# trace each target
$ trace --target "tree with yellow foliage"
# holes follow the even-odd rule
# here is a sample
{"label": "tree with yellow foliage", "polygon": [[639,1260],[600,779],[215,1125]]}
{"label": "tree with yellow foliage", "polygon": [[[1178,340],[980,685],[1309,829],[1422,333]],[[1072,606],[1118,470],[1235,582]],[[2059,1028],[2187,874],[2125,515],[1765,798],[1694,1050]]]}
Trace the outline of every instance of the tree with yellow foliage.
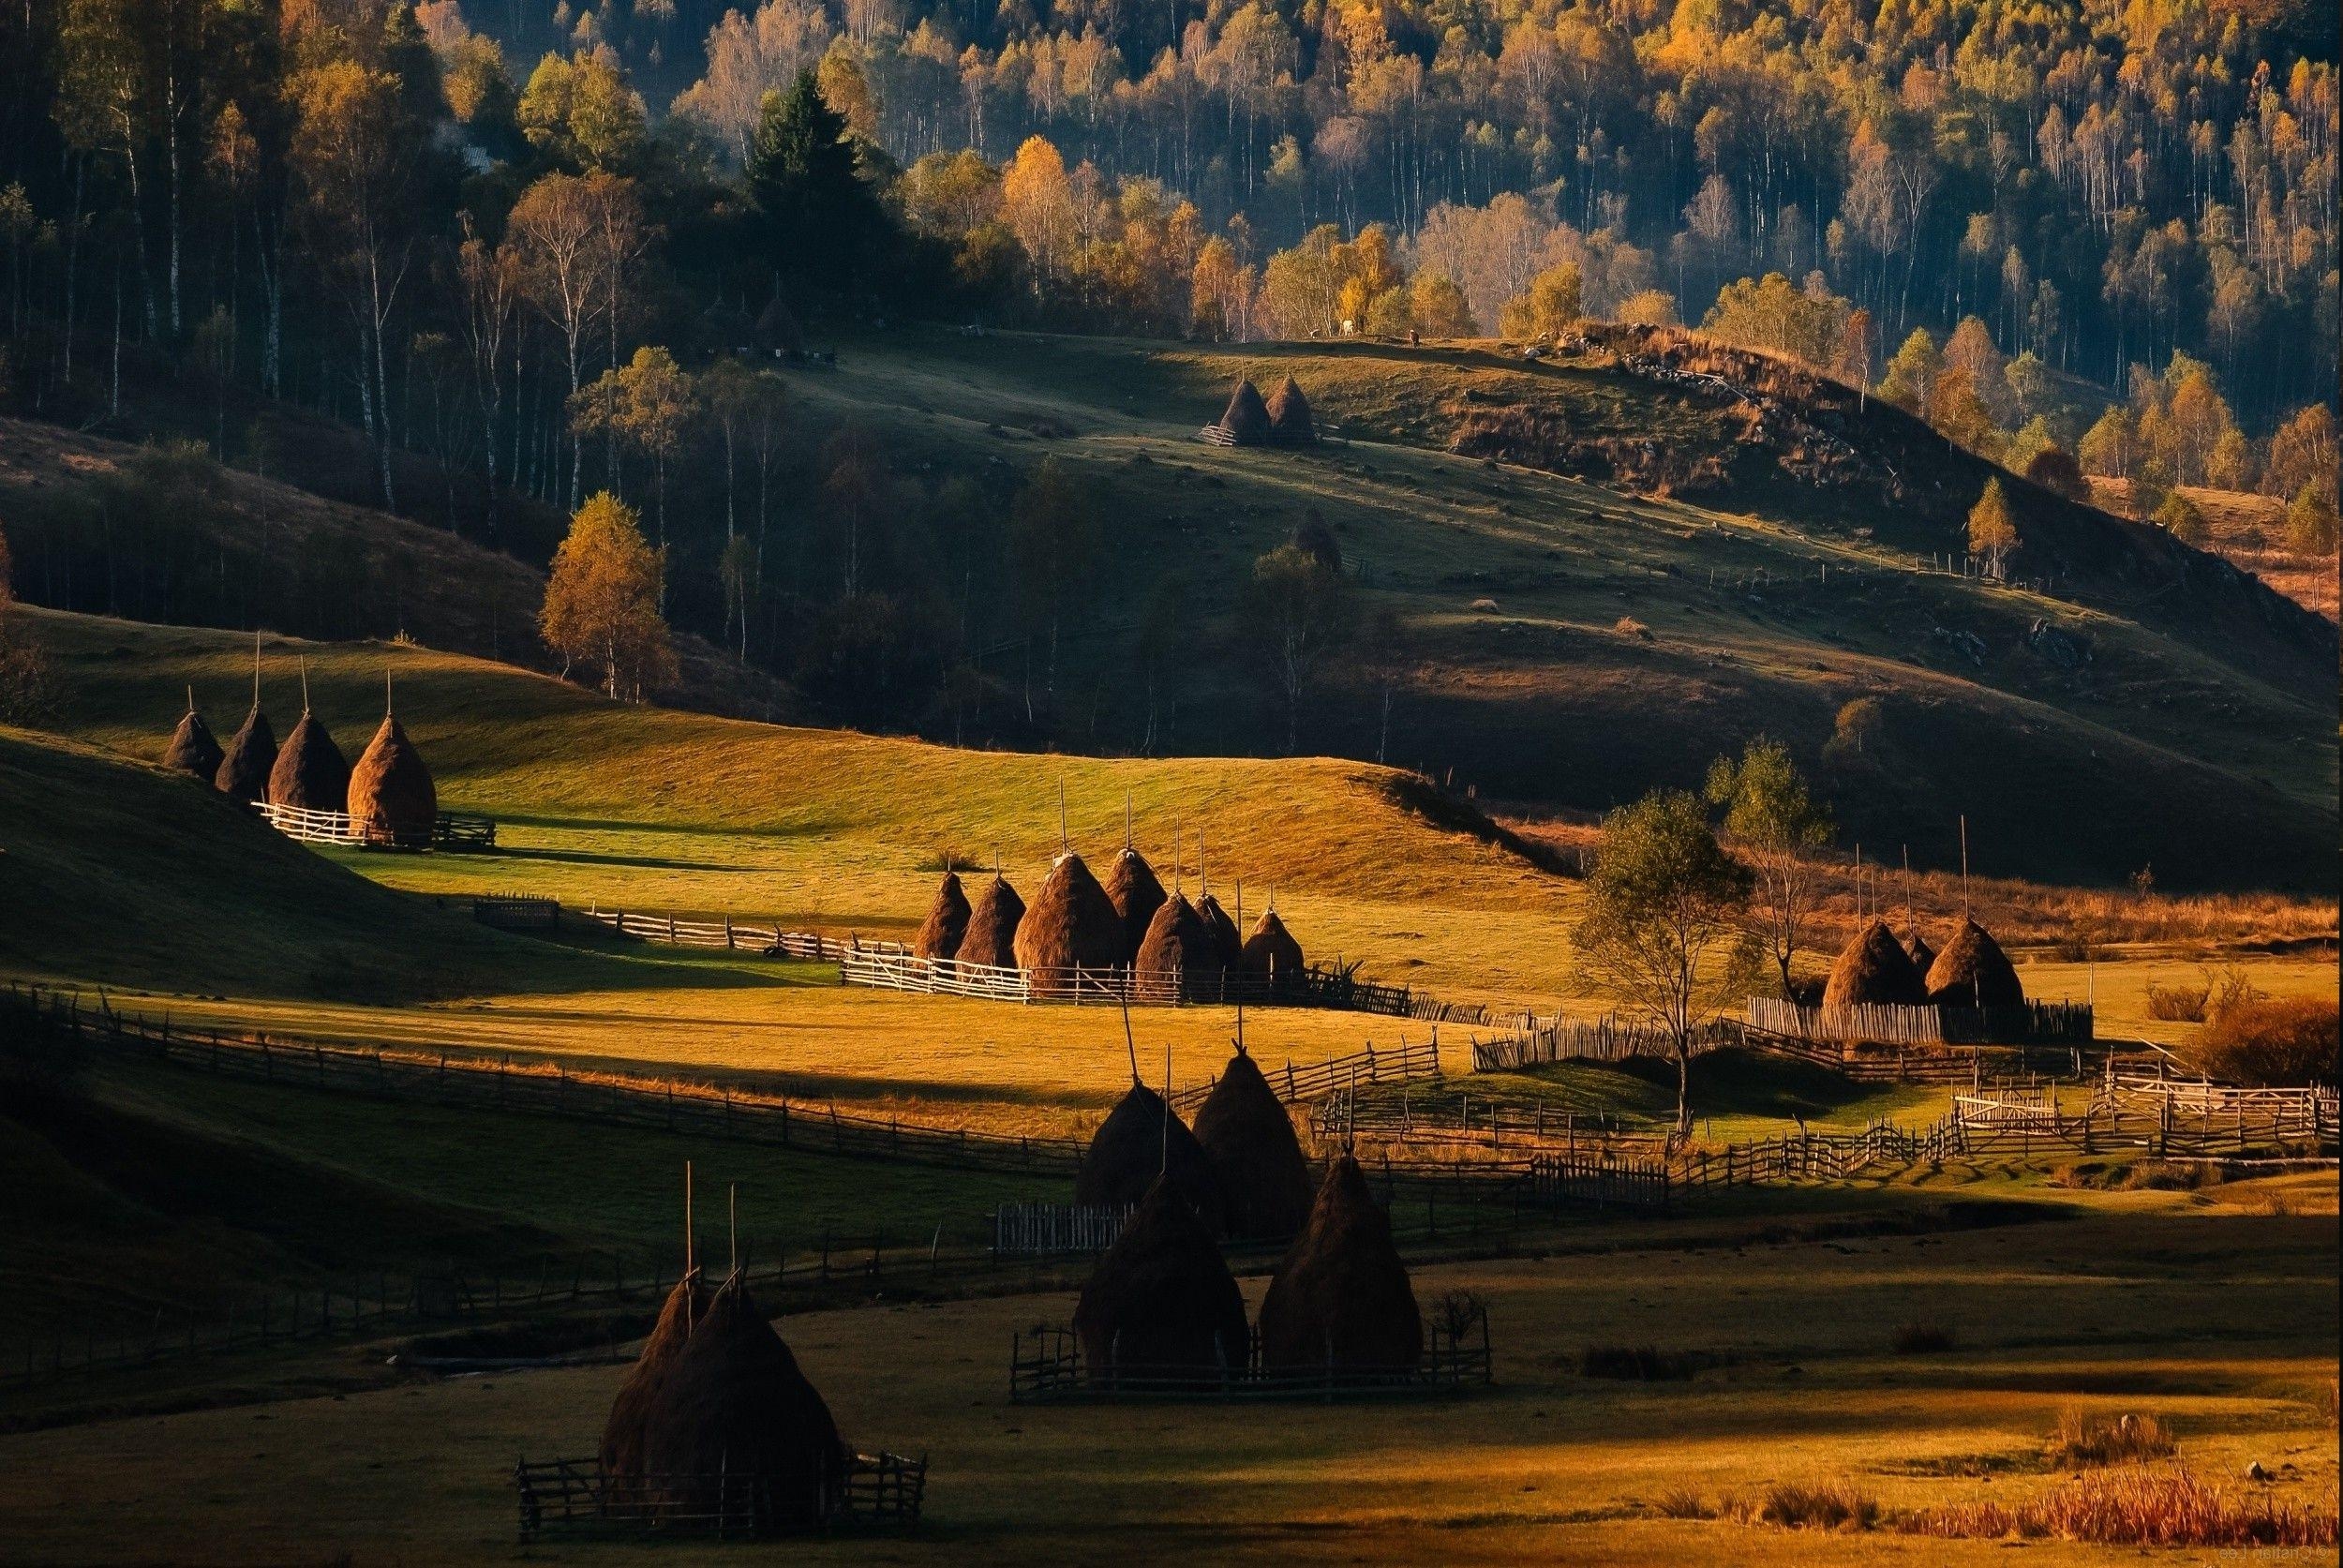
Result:
{"label": "tree with yellow foliage", "polygon": [[564,678],[579,661],[601,665],[606,694],[639,699],[644,689],[675,679],[678,664],[660,605],[665,563],[664,551],[653,550],[643,538],[635,512],[608,492],[597,492],[577,510],[552,563],[538,625],[547,646],[562,656]]}
{"label": "tree with yellow foliage", "polygon": [[1544,339],[1558,336],[1581,318],[1581,275],[1578,266],[1565,262],[1548,268],[1535,276],[1523,294],[1507,304],[1500,314],[1500,333],[1507,338]]}
{"label": "tree with yellow foliage", "polygon": [[1986,558],[1990,574],[1996,578],[2002,577],[2007,555],[2018,545],[2019,538],[2005,493],[1997,478],[1988,480],[1979,500],[1969,515],[1967,529],[1969,552]]}

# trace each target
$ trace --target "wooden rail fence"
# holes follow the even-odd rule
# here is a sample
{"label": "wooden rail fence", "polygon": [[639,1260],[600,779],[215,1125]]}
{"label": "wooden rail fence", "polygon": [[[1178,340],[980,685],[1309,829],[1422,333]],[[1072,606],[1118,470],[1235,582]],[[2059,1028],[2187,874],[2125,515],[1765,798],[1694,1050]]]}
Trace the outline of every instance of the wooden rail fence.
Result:
{"label": "wooden rail fence", "polygon": [[2087,1002],[2027,1002],[2016,1007],[1976,1008],[1862,1004],[1829,1009],[1806,1007],[1776,997],[1754,996],[1747,999],[1745,1010],[1749,1024],[1768,1034],[1810,1040],[1910,1046],[1979,1045],[2080,1045],[2094,1038],[2093,1007]]}
{"label": "wooden rail fence", "polygon": [[[1263,1077],[1279,1099],[1287,1103],[1310,1103],[1358,1086],[1440,1077],[1442,1071],[1437,1026],[1428,1039],[1411,1044],[1403,1036],[1397,1046],[1378,1049],[1370,1039],[1359,1052],[1299,1067],[1290,1057],[1280,1069],[1263,1069]],[[1175,1090],[1172,1096],[1172,1108],[1186,1113],[1201,1106],[1219,1081],[1216,1078]]]}
{"label": "wooden rail fence", "polygon": [[[378,823],[357,823],[345,812],[314,810],[257,800],[250,803],[270,826],[296,842],[362,847],[397,847],[388,830]],[[488,817],[466,814],[440,813],[435,818],[430,842],[434,847],[458,851],[477,851],[495,847],[497,825]]]}
{"label": "wooden rail fence", "polygon": [[[787,1532],[772,1529],[774,1477],[725,1471],[710,1474],[614,1477],[605,1473],[598,1456],[544,1461],[520,1460],[512,1478],[518,1497],[519,1538],[527,1544],[545,1536],[711,1536],[720,1540],[741,1540]],[[874,1454],[845,1453],[841,1494],[833,1510],[805,1532],[828,1532],[843,1528],[916,1525],[922,1509],[928,1462],[886,1453]]]}
{"label": "wooden rail fence", "polygon": [[1127,1207],[1026,1202],[1000,1204],[993,1217],[993,1250],[996,1255],[1020,1257],[1069,1253],[1101,1253],[1118,1241],[1131,1211]]}

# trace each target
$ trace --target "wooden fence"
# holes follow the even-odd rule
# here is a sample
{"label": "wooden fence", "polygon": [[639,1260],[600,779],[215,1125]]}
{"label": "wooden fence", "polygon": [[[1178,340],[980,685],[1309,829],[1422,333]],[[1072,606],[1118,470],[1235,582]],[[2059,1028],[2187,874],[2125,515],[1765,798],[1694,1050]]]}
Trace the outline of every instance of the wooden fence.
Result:
{"label": "wooden fence", "polygon": [[[1263,1077],[1278,1098],[1287,1103],[1313,1102],[1357,1085],[1407,1082],[1442,1075],[1437,1027],[1427,1040],[1410,1043],[1403,1036],[1396,1047],[1377,1048],[1370,1039],[1360,1052],[1299,1067],[1290,1057],[1280,1069],[1263,1069]],[[1203,1083],[1174,1090],[1170,1100],[1175,1110],[1186,1113],[1201,1105],[1217,1083],[1217,1076]]]}
{"label": "wooden fence", "polygon": [[1022,1257],[1068,1253],[1101,1253],[1118,1241],[1131,1211],[1127,1207],[1033,1202],[1001,1204],[994,1214],[992,1250],[996,1256]]}
{"label": "wooden fence", "polygon": [[2080,1045],[2094,1039],[2093,1008],[2089,1003],[2058,1002],[1992,1008],[1911,1007],[1862,1004],[1828,1009],[1801,1006],[1777,997],[1752,996],[1744,1008],[1750,1025],[1771,1035],[1810,1040],[1909,1046],[1981,1045]]}
{"label": "wooden fence", "polygon": [[843,937],[737,921],[728,915],[717,920],[690,920],[670,917],[602,910],[590,905],[585,917],[624,937],[692,947],[744,951],[756,954],[820,962],[841,962],[863,952],[903,952],[903,945],[889,941],[867,941],[854,934]]}
{"label": "wooden fence", "polygon": [[1324,1145],[1352,1139],[1377,1143],[1428,1148],[1470,1147],[1560,1150],[1566,1157],[1599,1149],[1611,1154],[1656,1157],[1666,1143],[1664,1132],[1622,1130],[1614,1118],[1558,1104],[1549,1110],[1542,1097],[1528,1105],[1473,1094],[1469,1086],[1451,1094],[1438,1091],[1361,1099],[1346,1084],[1314,1103],[1310,1123],[1313,1135]]}
{"label": "wooden fence", "polygon": [[[519,1537],[526,1544],[544,1536],[698,1536],[735,1540],[775,1534],[774,1477],[728,1471],[694,1475],[610,1476],[597,1456],[546,1461],[520,1460],[512,1478],[518,1496]],[[884,1454],[847,1453],[840,1496],[827,1516],[806,1527],[804,1532],[829,1532],[843,1528],[915,1525],[923,1506],[928,1460]]]}
{"label": "wooden fence", "polygon": [[1519,1190],[1521,1202],[1545,1208],[1626,1209],[1642,1212],[1664,1212],[1669,1208],[1673,1175],[1668,1166],[1658,1161],[1619,1159],[1588,1155],[1557,1154],[1532,1157]]}
{"label": "wooden fence", "polygon": [[[274,829],[297,842],[362,847],[396,847],[392,837],[381,824],[358,824],[344,811],[321,811],[255,800],[252,805]],[[431,838],[432,846],[456,851],[490,849],[495,845],[496,826],[492,819],[473,814],[440,813],[435,818]]]}
{"label": "wooden fence", "polygon": [[[1650,1023],[1619,1019],[1615,1013],[1597,1020],[1557,1019],[1543,1024],[1532,1023],[1513,1033],[1485,1040],[1476,1038],[1472,1042],[1472,1066],[1475,1072],[1505,1071],[1574,1060],[1617,1063],[1635,1057],[1673,1058],[1673,1037]],[[1718,1019],[1696,1029],[1691,1045],[1694,1053],[1743,1043],[1737,1022]]]}
{"label": "wooden fence", "polygon": [[502,929],[559,929],[560,907],[559,902],[549,897],[510,894],[481,894],[470,896],[469,903],[473,918],[481,923]]}

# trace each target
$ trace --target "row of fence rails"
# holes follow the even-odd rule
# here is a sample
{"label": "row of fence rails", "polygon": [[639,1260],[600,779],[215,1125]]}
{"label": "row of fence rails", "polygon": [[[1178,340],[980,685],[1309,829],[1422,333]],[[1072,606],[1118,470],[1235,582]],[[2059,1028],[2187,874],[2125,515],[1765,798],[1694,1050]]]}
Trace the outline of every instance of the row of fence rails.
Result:
{"label": "row of fence rails", "polygon": [[[517,1462],[512,1477],[518,1497],[519,1536],[525,1544],[545,1535],[607,1536],[649,1533],[745,1539],[761,1531],[778,1533],[774,1489],[784,1478],[735,1471],[728,1465],[708,1473],[610,1474],[599,1456]],[[828,1516],[805,1528],[827,1531],[841,1527],[915,1523],[923,1506],[928,1459],[854,1452],[846,1455],[838,1495]]]}
{"label": "row of fence rails", "polygon": [[2027,1002],[2012,1007],[1902,1006],[1884,1004],[1854,1004],[1825,1009],[1769,996],[1749,996],[1744,1010],[1749,1025],[1772,1036],[1809,1041],[1896,1046],[1938,1047],[1948,1045],[2079,1045],[2094,1039],[2094,1009],[2090,1002]]}
{"label": "row of fence rails", "polygon": [[1561,1103],[1548,1106],[1542,1096],[1526,1104],[1475,1094],[1467,1086],[1455,1093],[1418,1094],[1405,1087],[1399,1095],[1363,1099],[1344,1086],[1312,1107],[1311,1130],[1321,1144],[1349,1139],[1396,1146],[1551,1150],[1574,1157],[1582,1151],[1616,1157],[1655,1156],[1667,1142],[1663,1132],[1622,1127],[1614,1116]]}
{"label": "row of fence rails", "polygon": [[[1289,1104],[1316,1103],[1354,1087],[1440,1077],[1443,1070],[1437,1025],[1425,1039],[1410,1043],[1403,1035],[1396,1045],[1378,1048],[1370,1038],[1359,1052],[1300,1065],[1289,1057],[1281,1068],[1262,1069],[1263,1078],[1278,1099]],[[1173,1109],[1186,1113],[1201,1106],[1219,1082],[1216,1077],[1174,1090],[1170,1099]]]}
{"label": "row of fence rails", "polygon": [[2128,1098],[2145,1103],[2168,1101],[2182,1114],[2204,1113],[2227,1116],[2242,1109],[2277,1120],[2297,1122],[2308,1127],[2335,1127],[2339,1099],[2336,1087],[2325,1085],[2289,1087],[2245,1086],[2217,1083],[2207,1078],[2178,1078],[2159,1071],[2154,1076],[2120,1071],[2112,1055],[2104,1072],[2101,1094],[2110,1099]]}
{"label": "row of fence rails", "polygon": [[1279,975],[1254,975],[1232,969],[1193,973],[1137,970],[1127,965],[1032,969],[915,955],[895,945],[861,944],[820,955],[838,958],[845,984],[911,993],[1009,1002],[1129,1003],[1157,1006],[1256,1004],[1315,1007],[1437,1022],[1454,1018],[1479,1019],[1486,1014],[1482,1004],[1442,1003],[1407,989],[1365,981],[1338,970],[1308,969]]}
{"label": "row of fence rails", "polygon": [[992,1252],[999,1257],[1022,1257],[1103,1252],[1121,1237],[1131,1210],[1127,1206],[1017,1202],[1000,1204],[993,1217]]}
{"label": "row of fence rails", "polygon": [[586,918],[624,937],[690,947],[719,948],[815,962],[843,963],[863,958],[907,954],[904,945],[891,940],[790,930],[737,919],[728,915],[713,919],[687,919],[673,916],[603,910],[592,904],[584,913]]}
{"label": "row of fence rails", "polygon": [[475,921],[501,929],[559,929],[560,910],[560,903],[551,897],[539,895],[485,893],[470,895],[468,901]]}
{"label": "row of fence rails", "polygon": [[[1558,1018],[1542,1023],[1530,1019],[1504,1036],[1472,1041],[1473,1071],[1508,1071],[1570,1061],[1618,1063],[1639,1057],[1673,1058],[1676,1044],[1672,1033],[1648,1022],[1620,1019],[1616,1013],[1594,1019]],[[1719,1018],[1696,1028],[1689,1044],[1693,1054],[1742,1043],[1742,1030],[1738,1021]]]}
{"label": "row of fence rails", "polygon": [[422,1053],[210,1029],[175,1028],[172,1023],[11,985],[0,1005],[37,1008],[82,1040],[139,1051],[150,1058],[202,1071],[394,1098],[538,1113],[950,1168],[1061,1174],[1078,1168],[1085,1144],[1080,1140],[979,1132],[844,1113],[836,1107],[725,1087],[685,1085],[607,1073],[580,1077],[557,1061],[517,1065],[510,1058]]}
{"label": "row of fence rails", "polygon": [[355,845],[365,842],[364,834],[354,826],[348,812],[317,810],[256,800],[253,804],[266,822],[279,832],[301,843]]}
{"label": "row of fence rails", "polygon": [[1589,1153],[1564,1153],[1533,1156],[1519,1188],[1520,1201],[1543,1208],[1625,1209],[1645,1212],[1665,1212],[1670,1206],[1672,1177],[1669,1167],[1662,1161],[1623,1159]]}

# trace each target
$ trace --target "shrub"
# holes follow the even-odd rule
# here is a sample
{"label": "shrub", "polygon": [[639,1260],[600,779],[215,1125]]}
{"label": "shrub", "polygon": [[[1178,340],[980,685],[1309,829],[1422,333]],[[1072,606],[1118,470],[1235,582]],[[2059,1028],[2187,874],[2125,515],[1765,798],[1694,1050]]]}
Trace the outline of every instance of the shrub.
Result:
{"label": "shrub", "polygon": [[2174,490],[2167,496],[2152,515],[2152,520],[2183,543],[2200,545],[2209,540],[2209,530],[2201,512],[2186,499]]}
{"label": "shrub", "polygon": [[1909,1533],[1953,1539],[2056,1538],[2088,1544],[2133,1546],[2333,1546],[2338,1538],[2336,1514],[2266,1497],[2244,1503],[2181,1469],[2092,1471],[2064,1484],[2041,1498],[2013,1505],[1986,1501],[1920,1511],[1902,1520],[1901,1529]]}
{"label": "shrub", "polygon": [[2090,1413],[2073,1406],[2061,1411],[2052,1447],[2052,1460],[2064,1465],[2101,1465],[2136,1462],[2171,1456],[2177,1444],[2169,1427],[2158,1417],[2127,1412],[2117,1416]]}
{"label": "shrub", "polygon": [[2192,1043],[2190,1055],[2199,1071],[2221,1081],[2262,1087],[2336,1082],[2338,1056],[2338,1007],[2334,997],[2243,1000],[2214,1011]]}
{"label": "shrub", "polygon": [[1709,1507],[1698,1492],[1685,1487],[1672,1487],[1661,1494],[1654,1506],[1663,1516],[1670,1518],[1704,1520],[1715,1517],[1716,1512]]}
{"label": "shrub", "polygon": [[1948,1351],[1955,1348],[1958,1339],[1952,1330],[1937,1322],[1924,1320],[1898,1325],[1892,1337],[1892,1347],[1896,1354],[1919,1354]]}
{"label": "shrub", "polygon": [[1768,1486],[1756,1504],[1739,1504],[1740,1522],[1770,1525],[1785,1529],[1867,1530],[1876,1527],[1881,1510],[1875,1499],[1846,1483],[1778,1483]]}
{"label": "shrub", "polygon": [[1614,629],[1619,635],[1649,640],[1652,635],[1645,624],[1632,617],[1622,616],[1616,621]]}
{"label": "shrub", "polygon": [[2209,977],[2203,984],[2193,986],[2186,982],[2168,987],[2152,981],[2147,985],[2147,1004],[2151,1018],[2170,1022],[2202,1023],[2206,1015],[2206,1008],[2212,987]]}

